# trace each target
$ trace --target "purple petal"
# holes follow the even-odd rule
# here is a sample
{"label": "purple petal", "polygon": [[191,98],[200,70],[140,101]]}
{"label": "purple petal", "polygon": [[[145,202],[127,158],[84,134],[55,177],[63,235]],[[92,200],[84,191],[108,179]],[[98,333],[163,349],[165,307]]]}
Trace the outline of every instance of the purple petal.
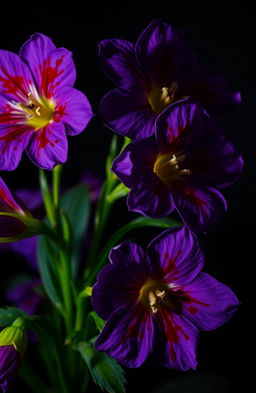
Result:
{"label": "purple petal", "polygon": [[145,71],[152,83],[161,87],[170,86],[172,82],[176,81],[183,72],[192,62],[192,55],[185,42],[182,33],[173,27],[159,20],[154,20],[142,33],[138,38],[135,49],[137,60],[141,68]]}
{"label": "purple petal", "polygon": [[0,216],[0,239],[2,238],[6,238],[17,237],[19,236],[25,231],[26,227],[20,220],[14,217],[4,216]]}
{"label": "purple petal", "polygon": [[13,380],[16,376],[17,375],[20,364],[21,359],[19,353],[14,349],[13,345],[8,345],[10,346],[1,346],[0,349],[0,389],[1,387],[3,393],[7,392]]}
{"label": "purple petal", "polygon": [[227,322],[237,310],[240,303],[231,289],[206,273],[200,273],[195,279],[184,287],[184,300],[182,307],[181,313],[187,317],[191,322],[200,328],[206,330],[211,330],[217,328]]}
{"label": "purple petal", "polygon": [[107,39],[100,42],[99,47],[99,63],[103,70],[106,74],[116,85],[121,86],[137,85],[143,78],[143,75],[138,66],[137,66],[134,49],[134,44],[128,41],[119,39]]}
{"label": "purple petal", "polygon": [[36,292],[37,287],[42,284],[39,279],[35,279],[24,282],[20,283],[9,289],[6,295],[7,300],[11,302],[14,306],[19,308],[25,312],[31,315],[35,313],[38,307],[42,300],[42,295]]}
{"label": "purple petal", "polygon": [[155,128],[155,121],[158,115],[152,109],[143,90],[136,87],[128,88],[118,88],[109,92],[109,93],[104,96],[100,104],[100,114],[106,125],[114,131],[119,133],[132,139],[138,139],[150,137],[154,134]]}
{"label": "purple petal", "polygon": [[143,249],[134,243],[123,243],[111,250],[109,258],[112,263],[105,266],[100,272],[97,277],[97,283],[94,285],[92,295],[92,305],[96,312],[105,320],[118,308],[128,304],[132,307],[135,305],[139,298],[140,290],[150,276],[151,270],[151,266],[147,260]]}
{"label": "purple petal", "polygon": [[113,160],[112,170],[127,187],[131,188],[141,182],[145,175],[147,175],[155,178],[155,175],[153,173],[153,169],[158,153],[157,146],[154,140],[148,138],[143,140],[130,143],[114,161]]}
{"label": "purple petal", "polygon": [[25,214],[23,209],[14,197],[5,183],[1,177],[0,178],[0,212],[16,212],[21,214]]}
{"label": "purple petal", "polygon": [[152,349],[153,337],[153,327],[152,318],[149,312],[146,309],[136,306],[132,309],[127,307],[122,307],[115,311],[109,319],[100,334],[95,343],[95,346],[97,350],[105,352],[112,357],[125,366],[133,368],[138,367],[144,363]]}
{"label": "purple petal", "polygon": [[42,196],[40,190],[34,189],[17,189],[19,190],[15,190],[15,193],[24,204],[28,207],[30,211],[33,211],[42,207],[43,203]]}
{"label": "purple petal", "polygon": [[168,284],[173,284],[188,283],[194,279],[202,269],[204,262],[204,257],[197,238],[195,234],[185,227],[175,227],[167,230],[163,232],[150,243],[147,248],[147,252],[151,261],[154,261],[155,276],[159,276]]}
{"label": "purple petal", "polygon": [[237,107],[241,102],[241,96],[240,92],[232,91],[229,86],[228,80],[225,75],[216,73],[215,71],[211,71],[207,70],[202,66],[194,63],[188,72],[184,81],[184,92],[186,89],[187,95],[192,96],[195,100],[199,102],[208,109],[212,111],[221,111],[233,109]]}
{"label": "purple petal", "polygon": [[175,103],[166,108],[158,118],[156,124],[156,130],[157,140],[160,148],[163,152],[171,148],[176,151],[188,152],[188,154],[200,144],[202,138],[205,134],[206,128],[208,124],[208,115],[201,106],[188,100],[185,100]]}
{"label": "purple petal", "polygon": [[32,136],[34,131],[29,126],[23,125],[15,125],[13,126],[8,126],[5,128],[0,128],[0,171],[4,170],[8,171],[16,169],[21,159],[23,151],[25,150]]}
{"label": "purple petal", "polygon": [[188,320],[184,317],[178,315],[163,309],[155,316],[154,323],[155,331],[154,354],[159,362],[166,367],[182,370],[195,369],[197,364],[196,355],[199,333],[198,329]]}
{"label": "purple petal", "polygon": [[83,131],[93,116],[92,110],[89,102],[85,95],[81,92],[73,88],[68,87],[64,87],[60,89],[59,88],[54,98],[56,107],[55,106],[54,120],[64,122],[67,126],[67,130],[69,135],[74,135],[78,134]]}
{"label": "purple petal", "polygon": [[150,174],[145,173],[144,179],[136,183],[128,195],[127,201],[128,209],[131,211],[137,212],[146,216],[154,218],[159,218],[164,217],[170,214],[175,208],[169,189],[165,184],[158,179],[156,175]]}
{"label": "purple petal", "polygon": [[67,154],[68,148],[67,139],[65,134],[64,125],[60,123],[53,122],[42,129],[37,130],[34,134],[32,139],[27,149],[27,153],[30,159],[37,165],[41,168],[45,169],[52,170],[54,166],[58,164],[65,163],[67,159]]}
{"label": "purple petal", "polygon": [[29,86],[33,84],[33,79],[30,71],[28,67],[22,59],[17,55],[11,52],[0,50],[0,93],[10,100],[14,100],[18,102],[26,101],[28,97],[28,93],[30,90]]}
{"label": "purple petal", "polygon": [[210,187],[202,187],[196,186],[195,188],[189,187],[182,189],[178,192],[173,190],[172,193],[173,201],[179,213],[185,224],[195,232],[206,231],[218,223],[220,219],[224,214],[227,208],[227,206],[224,196],[217,190]]}

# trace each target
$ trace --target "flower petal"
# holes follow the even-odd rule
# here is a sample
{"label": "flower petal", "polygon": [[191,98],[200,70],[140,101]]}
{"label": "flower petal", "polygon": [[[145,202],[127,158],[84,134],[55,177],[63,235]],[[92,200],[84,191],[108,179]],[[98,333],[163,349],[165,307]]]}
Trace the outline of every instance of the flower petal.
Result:
{"label": "flower petal", "polygon": [[18,352],[18,351],[15,350],[13,345],[10,345],[6,346],[1,346],[0,349],[0,368],[1,372],[0,377],[0,387],[3,393],[5,393],[8,391],[13,380],[16,376],[21,362],[21,358]]}
{"label": "flower petal", "polygon": [[155,121],[157,117],[157,113],[153,112],[148,102],[143,90],[133,87],[130,88],[118,88],[109,92],[109,93],[104,96],[100,104],[100,115],[107,126],[114,131],[122,135],[127,136],[132,139],[138,139],[150,137],[155,133]]}
{"label": "flower petal", "polygon": [[100,272],[97,277],[97,283],[94,285],[92,293],[92,306],[100,317],[106,320],[117,308],[128,304],[133,308],[139,297],[140,290],[149,277],[151,270],[151,265],[147,260],[143,249],[134,243],[127,242],[119,245],[111,250],[109,258],[112,263],[105,266]]}
{"label": "flower petal", "polygon": [[157,157],[157,146],[155,142],[151,139],[148,138],[143,140],[133,142],[127,145],[125,149],[121,153],[113,162],[112,166],[112,170],[127,187],[131,188],[141,181],[145,176],[145,175],[149,175],[155,177],[153,173],[153,169],[154,163]]}
{"label": "flower petal", "polygon": [[64,122],[67,127],[67,131],[69,135],[74,135],[78,134],[84,130],[90,120],[93,116],[92,110],[89,102],[85,95],[81,92],[73,88],[67,87],[58,90],[54,98],[55,106],[54,121],[59,122],[59,121]]}
{"label": "flower petal", "polygon": [[27,101],[28,97],[29,90],[29,86],[33,84],[33,79],[29,68],[21,58],[17,55],[13,53],[4,50],[0,50],[0,93],[10,100],[14,100],[18,102]]}
{"label": "flower petal", "polygon": [[23,151],[25,150],[33,134],[34,130],[30,127],[26,125],[14,125],[4,128],[0,128],[0,171],[4,170],[8,171],[16,169],[21,159]]}
{"label": "flower petal", "polygon": [[14,217],[0,215],[0,241],[2,240],[3,242],[3,238],[10,238],[14,237],[15,238],[20,236],[26,229],[26,225],[18,219]]}
{"label": "flower petal", "polygon": [[0,178],[0,212],[16,212],[21,214],[25,214],[23,209],[18,202],[14,197],[5,183],[1,177]]}
{"label": "flower petal", "polygon": [[113,313],[107,322],[96,341],[95,346],[97,350],[105,352],[112,357],[125,366],[134,368],[140,366],[147,358],[152,349],[153,337],[153,327],[152,318],[149,312],[146,309],[136,306],[132,309],[127,307],[122,307]]}
{"label": "flower petal", "polygon": [[154,20],[142,33],[138,38],[135,49],[138,63],[140,66],[146,73],[151,81],[156,85],[162,87],[168,87],[182,75],[186,69],[192,62],[192,55],[185,42],[182,33],[173,27],[159,20]]}
{"label": "flower petal", "polygon": [[183,317],[163,309],[154,317],[155,336],[154,349],[154,354],[158,360],[163,366],[181,370],[195,369],[197,364],[196,355],[199,333],[198,329],[188,320],[184,317]]}
{"label": "flower petal", "polygon": [[137,212],[146,216],[154,218],[159,218],[164,217],[171,213],[175,208],[170,192],[167,186],[162,182],[153,174],[145,174],[144,179],[140,182],[136,183],[128,195],[127,200],[128,209],[131,211]]}
{"label": "flower petal", "polygon": [[120,39],[107,39],[99,42],[99,63],[103,70],[106,74],[116,85],[121,86],[137,85],[143,78],[143,75],[138,66],[137,66],[134,49],[134,44],[128,41]]}
{"label": "flower petal", "polygon": [[203,268],[204,261],[204,257],[197,238],[195,234],[185,227],[176,227],[164,231],[157,237],[151,241],[147,248],[147,252],[151,261],[155,261],[154,266],[156,276],[160,274],[167,284],[176,284],[187,283],[193,280]]}
{"label": "flower petal", "polygon": [[67,158],[67,154],[68,148],[67,139],[65,134],[64,125],[60,123],[53,122],[42,129],[35,131],[30,143],[27,149],[27,153],[30,159],[37,165],[41,168],[51,170],[55,165],[60,164],[66,162]]}
{"label": "flower petal", "polygon": [[174,190],[172,192],[173,201],[179,213],[185,224],[195,232],[206,231],[218,223],[220,219],[224,214],[227,208],[227,205],[224,197],[219,191],[213,188],[200,186],[192,187],[189,186],[178,191]]}
{"label": "flower petal", "polygon": [[200,273],[195,279],[184,287],[185,296],[183,297],[184,301],[182,304],[182,308],[181,313],[187,317],[191,322],[200,328],[206,330],[211,330],[217,328],[227,322],[237,310],[240,303],[231,289],[206,273]]}

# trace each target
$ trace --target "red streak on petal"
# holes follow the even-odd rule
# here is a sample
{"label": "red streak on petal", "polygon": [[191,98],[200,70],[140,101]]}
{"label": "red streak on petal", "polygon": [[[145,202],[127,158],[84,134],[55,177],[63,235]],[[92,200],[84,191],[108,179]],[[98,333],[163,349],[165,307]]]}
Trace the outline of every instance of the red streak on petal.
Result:
{"label": "red streak on petal", "polygon": [[207,202],[202,199],[197,195],[195,190],[191,188],[187,188],[183,190],[185,198],[188,198],[190,201],[201,209],[204,216],[206,217],[208,216],[206,208],[207,204]]}
{"label": "red streak on petal", "polygon": [[4,154],[10,143],[16,140],[17,144],[21,142],[20,136],[21,137],[26,133],[32,130],[27,125],[26,126],[22,126],[10,128],[6,130],[4,130],[8,132],[6,134],[0,137],[0,141],[4,141],[5,143],[2,149],[1,153]]}
{"label": "red streak on petal", "polygon": [[166,266],[163,268],[163,272],[166,278],[168,275],[168,279],[171,278],[173,278],[178,275],[180,271],[176,268],[175,263],[181,253],[181,250],[178,250],[176,256],[173,258],[170,257],[168,253],[166,253],[164,254],[164,258],[166,258],[168,262]]}
{"label": "red streak on petal", "polygon": [[38,143],[38,150],[37,154],[39,158],[40,154],[40,149],[44,149],[49,143],[52,147],[57,143],[60,141],[56,139],[54,142],[49,139],[48,136],[48,135],[52,135],[52,132],[48,129],[50,128],[44,128],[40,130],[39,129],[37,136],[36,136]]}
{"label": "red streak on petal", "polygon": [[63,61],[64,57],[64,55],[63,55],[58,59],[57,59],[54,66],[51,65],[51,59],[50,55],[47,59],[44,60],[42,66],[41,64],[39,68],[41,76],[41,87],[40,85],[41,90],[45,96],[46,98],[50,98],[53,94],[55,89],[59,84],[59,82],[55,80],[65,71],[63,69],[59,71],[59,68]]}
{"label": "red streak on petal", "polygon": [[199,309],[193,306],[192,306],[188,308],[188,311],[192,314],[196,314],[198,310]]}
{"label": "red streak on petal", "polygon": [[186,290],[184,294],[185,296],[185,297],[183,301],[188,304],[193,303],[207,307],[210,307],[210,304],[202,302],[196,299],[189,295],[190,292],[188,290],[186,293]]}
{"label": "red streak on petal", "polygon": [[190,337],[185,333],[181,326],[175,323],[171,316],[170,312],[169,312],[164,309],[160,309],[160,314],[167,340],[170,344],[170,355],[172,360],[175,361],[176,359],[176,355],[173,344],[177,343],[180,339],[180,334],[182,334],[187,341]]}
{"label": "red streak on petal", "polygon": [[0,188],[0,200],[1,200],[10,207],[14,210],[16,211],[18,210],[17,208],[17,204],[14,203],[12,199],[8,197],[8,196],[3,188]]}
{"label": "red streak on petal", "polygon": [[66,115],[66,111],[65,113],[66,108],[66,104],[62,105],[63,104],[59,105],[58,106],[54,113],[54,121],[59,122],[61,118],[65,115]]}
{"label": "red streak on petal", "polygon": [[27,96],[27,93],[24,86],[25,85],[23,76],[16,75],[14,76],[10,75],[7,70],[3,67],[1,67],[1,69],[2,73],[7,77],[0,76],[0,82],[2,82],[4,90],[1,92],[9,94],[13,94],[15,95],[18,91],[22,92],[23,95]]}
{"label": "red streak on petal", "polygon": [[[128,339],[135,338],[135,339],[143,337],[143,333],[141,330],[142,323],[145,322],[146,318],[146,311],[140,307],[139,310],[137,308],[138,313],[135,315],[135,319],[134,320],[130,326],[128,326],[127,332],[121,341],[121,344],[125,344]],[[136,309],[135,312],[136,314]]]}

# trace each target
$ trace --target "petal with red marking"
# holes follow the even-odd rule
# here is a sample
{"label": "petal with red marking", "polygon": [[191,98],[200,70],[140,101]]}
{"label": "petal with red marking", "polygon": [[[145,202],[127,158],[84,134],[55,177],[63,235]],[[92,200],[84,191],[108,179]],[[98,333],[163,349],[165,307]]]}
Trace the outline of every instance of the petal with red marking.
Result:
{"label": "petal with red marking", "polygon": [[154,355],[163,366],[181,370],[195,369],[197,364],[196,355],[197,347],[199,336],[199,332],[196,326],[193,325],[190,321],[183,317],[163,309],[156,314],[154,320],[155,335],[154,350]]}
{"label": "petal with red marking", "polygon": [[231,289],[222,283],[205,273],[200,273],[195,279],[184,287],[184,293],[181,312],[184,315],[194,324],[200,328],[206,330],[211,330],[219,327],[229,320],[237,310],[240,303],[239,301]]}
{"label": "petal with red marking", "polygon": [[225,199],[221,193],[218,190],[211,187],[201,186],[192,187],[188,186],[178,191],[172,189],[172,195],[175,206],[184,222],[189,228],[197,232],[206,231],[218,223],[221,218],[224,214],[227,208],[227,204]]}
{"label": "petal with red marking", "polygon": [[8,171],[13,170],[17,167],[21,159],[22,154],[24,150],[25,150],[34,131],[29,127],[25,125],[15,125],[4,128],[0,128],[0,170],[4,170]]}
{"label": "petal with red marking", "polygon": [[152,318],[148,310],[138,306],[132,308],[122,307],[118,309],[111,315],[96,341],[95,346],[97,350],[102,351],[106,353],[125,366],[133,368],[141,366],[147,358],[152,349],[153,341],[153,325]]}
{"label": "petal with red marking", "polygon": [[24,213],[23,209],[15,199],[7,186],[1,177],[0,178],[0,211],[3,212],[12,212],[14,211],[20,213]]}
{"label": "petal with red marking", "polygon": [[67,156],[68,148],[67,139],[65,133],[65,128],[63,124],[54,122],[41,129],[35,131],[30,143],[27,149],[27,153],[30,159],[37,165],[41,168],[50,170],[54,168],[57,164],[61,164],[67,161]]}
{"label": "petal with red marking", "polygon": [[54,98],[55,104],[54,121],[59,122],[64,122],[67,126],[67,130],[66,130],[69,135],[74,135],[78,134],[84,130],[89,122],[93,116],[92,110],[89,102],[86,96],[81,92],[73,88],[65,87],[59,90],[58,90]]}
{"label": "petal with red marking", "polygon": [[26,100],[28,96],[29,90],[29,86],[33,83],[33,79],[29,68],[25,62],[17,55],[13,53],[4,50],[0,50],[0,93],[9,99],[19,102]]}
{"label": "petal with red marking", "polygon": [[151,261],[154,262],[156,275],[159,275],[169,284],[177,283],[175,284],[188,283],[194,279],[202,269],[204,262],[204,257],[197,238],[195,234],[185,227],[174,227],[176,228],[169,229],[163,232],[150,243],[147,248],[147,252]]}

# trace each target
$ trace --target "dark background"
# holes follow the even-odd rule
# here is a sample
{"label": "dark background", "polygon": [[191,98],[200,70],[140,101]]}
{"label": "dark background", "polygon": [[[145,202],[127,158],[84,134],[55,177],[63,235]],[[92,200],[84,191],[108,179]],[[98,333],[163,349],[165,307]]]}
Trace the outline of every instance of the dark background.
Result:
{"label": "dark background", "polygon": [[[122,38],[134,41],[152,19],[160,17],[182,29],[198,56],[200,62],[214,69],[222,71],[229,76],[232,85],[242,92],[243,102],[239,110],[227,115],[217,117],[223,127],[225,134],[231,138],[243,153],[245,164],[244,172],[240,180],[224,192],[229,204],[229,210],[220,225],[206,235],[199,235],[206,254],[205,271],[232,287],[242,304],[237,314],[223,327],[215,331],[202,333],[198,356],[199,361],[197,371],[184,373],[161,368],[151,359],[138,370],[128,370],[128,392],[154,392],[170,380],[170,386],[160,388],[159,392],[186,393],[233,392],[236,386],[245,389],[253,378],[254,369],[249,357],[254,355],[255,345],[255,290],[255,233],[254,229],[255,213],[255,115],[255,64],[253,60],[256,44],[255,35],[256,17],[248,3],[202,2],[171,1],[167,4],[157,1],[152,5],[140,3],[127,5],[123,2],[119,2],[119,6],[109,3],[104,5],[85,3],[85,10],[81,9],[80,3],[73,2],[66,6],[62,3],[57,13],[52,11],[51,4],[30,2],[24,2],[19,10],[13,6],[2,13],[0,28],[0,48],[17,52],[22,44],[33,33],[37,31],[50,36],[58,47],[62,46],[73,51],[77,70],[77,81],[75,87],[83,91],[88,97],[96,114],[100,98],[114,86],[99,69],[97,62],[97,43],[106,38]],[[104,163],[112,133],[102,125],[99,117],[95,117],[85,132],[73,138],[69,138],[69,157],[64,174],[64,182],[68,185],[75,184],[85,169],[90,169],[103,177],[104,171]],[[21,164],[15,172],[1,174],[11,188],[37,187],[37,169],[24,154]],[[16,259],[8,253],[0,255],[1,271],[1,287],[3,293],[4,283],[14,270],[22,272],[26,267],[24,261]],[[127,213],[124,202],[120,202],[114,212],[110,230],[133,216]],[[153,237],[157,232],[150,230],[137,234],[136,239],[143,243]],[[23,391],[20,384],[13,391]]]}

